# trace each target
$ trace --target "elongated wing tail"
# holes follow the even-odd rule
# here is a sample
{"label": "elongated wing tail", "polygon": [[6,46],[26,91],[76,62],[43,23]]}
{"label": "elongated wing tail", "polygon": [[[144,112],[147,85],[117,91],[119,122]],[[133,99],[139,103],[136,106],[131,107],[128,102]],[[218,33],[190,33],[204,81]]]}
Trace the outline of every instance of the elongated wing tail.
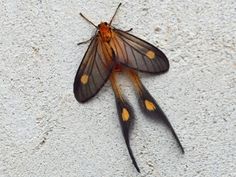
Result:
{"label": "elongated wing tail", "polygon": [[112,72],[110,79],[115,96],[117,108],[117,111],[118,113],[121,126],[123,135],[125,140],[126,145],[132,161],[134,165],[138,172],[140,172],[140,170],[138,166],[134,156],[132,150],[130,146],[129,138],[129,134],[132,123],[134,119],[134,117],[133,110],[131,106],[124,98],[121,92],[120,88],[117,84],[115,74],[116,73]]}
{"label": "elongated wing tail", "polygon": [[181,149],[182,153],[184,153],[184,149],[180,141],[171,124],[166,116],[160,107],[155,100],[144,86],[139,78],[139,77],[136,72],[130,69],[128,69],[128,73],[134,85],[139,97],[139,102],[143,112],[149,116],[152,117],[162,120],[169,128],[170,129],[178,144]]}
{"label": "elongated wing tail", "polygon": [[139,98],[139,102],[142,109],[144,113],[145,113],[151,117],[154,117],[160,119],[168,126],[177,142],[182,152],[183,153],[184,153],[184,149],[180,141],[171,124],[166,116],[160,107],[155,100],[143,85],[142,86],[142,93]]}
{"label": "elongated wing tail", "polygon": [[140,172],[140,170],[138,166],[134,156],[132,150],[130,146],[129,137],[129,132],[131,127],[132,121],[134,117],[133,110],[132,108],[127,101],[121,100],[120,98],[116,97],[116,101],[117,109],[121,126],[123,135],[125,140],[125,142],[127,146],[128,151],[132,160],[133,165],[134,165],[138,172]]}

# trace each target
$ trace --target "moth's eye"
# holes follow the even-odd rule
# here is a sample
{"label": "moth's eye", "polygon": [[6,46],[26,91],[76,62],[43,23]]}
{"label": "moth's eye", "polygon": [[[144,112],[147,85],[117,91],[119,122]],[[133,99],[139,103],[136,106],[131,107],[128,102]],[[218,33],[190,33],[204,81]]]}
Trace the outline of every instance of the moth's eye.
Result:
{"label": "moth's eye", "polygon": [[99,23],[98,27],[99,29],[101,25]]}

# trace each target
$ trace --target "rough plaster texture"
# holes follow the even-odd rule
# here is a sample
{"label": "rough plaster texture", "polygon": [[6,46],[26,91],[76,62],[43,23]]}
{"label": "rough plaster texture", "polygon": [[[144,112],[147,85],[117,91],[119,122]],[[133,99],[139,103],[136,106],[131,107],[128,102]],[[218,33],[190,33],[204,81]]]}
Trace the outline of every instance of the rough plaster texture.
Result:
{"label": "rough plaster texture", "polygon": [[75,74],[87,46],[76,46],[76,43],[88,39],[94,33],[95,29],[80,17],[79,12],[84,12],[93,22],[98,23],[102,20],[108,21],[120,1],[100,1],[73,0],[67,1],[45,0],[1,0],[0,5],[0,144],[0,177],[55,177],[59,176],[100,177],[132,177],[136,176],[149,177],[194,177],[225,177],[236,176],[236,28],[236,0],[194,0],[190,1],[170,0],[141,0],[132,2],[125,0],[114,22],[114,26],[123,29],[134,28],[132,33],[160,47],[167,55],[170,61],[170,69],[168,73],[160,76],[141,75],[143,82],[152,94],[157,99],[171,121],[187,153],[182,155],[169,131],[161,125],[146,119],[140,111],[132,88],[129,82],[125,77],[121,77],[123,89],[134,107],[136,115],[136,120],[131,139],[133,150],[141,170],[141,174],[137,173],[131,162],[121,133],[116,111],[114,97],[110,85],[106,84],[99,94],[87,104],[78,104],[73,96],[72,87]]}

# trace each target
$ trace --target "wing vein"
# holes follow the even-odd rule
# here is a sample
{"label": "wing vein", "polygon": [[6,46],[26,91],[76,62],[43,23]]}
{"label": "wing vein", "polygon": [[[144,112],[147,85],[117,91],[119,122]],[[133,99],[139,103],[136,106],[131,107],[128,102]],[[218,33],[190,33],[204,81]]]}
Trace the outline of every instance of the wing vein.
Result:
{"label": "wing vein", "polygon": [[142,55],[146,55],[143,53],[142,53],[137,49],[133,46],[131,46],[122,36],[123,41],[137,52]]}
{"label": "wing vein", "polygon": [[134,53],[133,48],[131,48],[131,50],[133,57],[134,57],[137,68],[139,68],[137,60]]}
{"label": "wing vein", "polygon": [[[127,56],[125,56],[125,54],[123,50],[122,49],[122,48],[119,43],[117,39],[115,38],[113,39],[115,39],[118,46],[119,47],[124,58],[122,59],[127,60],[128,63],[128,59],[129,60]],[[118,52],[117,53],[118,55]]]}
{"label": "wing vein", "polygon": [[144,55],[142,55],[143,60],[148,71],[149,71],[149,68],[146,62],[146,58],[145,60]]}
{"label": "wing vein", "polygon": [[103,80],[105,80],[102,74],[101,73],[97,63],[97,62],[96,60],[95,64],[100,75]]}

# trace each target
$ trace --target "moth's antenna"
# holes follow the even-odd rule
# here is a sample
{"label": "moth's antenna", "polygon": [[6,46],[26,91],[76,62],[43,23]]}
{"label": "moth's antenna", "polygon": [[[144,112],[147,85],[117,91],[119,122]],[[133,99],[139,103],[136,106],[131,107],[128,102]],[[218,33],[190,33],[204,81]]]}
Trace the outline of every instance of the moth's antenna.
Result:
{"label": "moth's antenna", "polygon": [[119,8],[122,4],[121,2],[116,9],[115,13],[114,14],[109,23],[110,26]]}
{"label": "moth's antenna", "polygon": [[87,18],[81,13],[79,14],[87,21],[95,27],[98,28],[96,25]]}

